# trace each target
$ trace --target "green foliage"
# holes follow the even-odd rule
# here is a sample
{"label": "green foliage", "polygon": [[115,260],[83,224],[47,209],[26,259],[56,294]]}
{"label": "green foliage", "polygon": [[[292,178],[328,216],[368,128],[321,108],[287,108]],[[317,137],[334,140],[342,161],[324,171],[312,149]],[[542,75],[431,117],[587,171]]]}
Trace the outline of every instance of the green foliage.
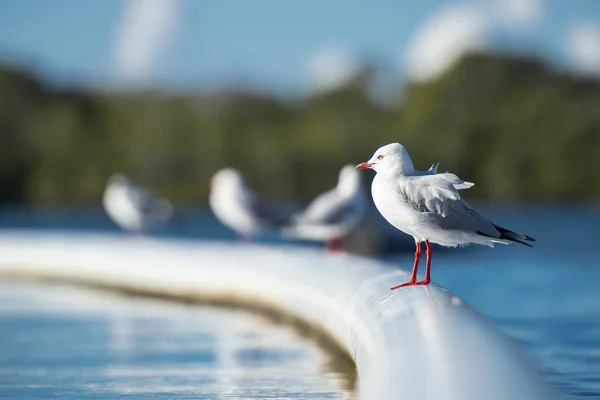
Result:
{"label": "green foliage", "polygon": [[502,56],[470,55],[437,81],[410,88],[402,110],[402,128],[409,138],[405,139],[416,159],[425,159],[433,154],[438,155],[443,167],[454,171],[463,178],[478,183],[471,191],[481,197],[497,199],[564,199],[596,197],[600,195],[600,186],[594,177],[600,170],[596,155],[600,149],[600,83],[593,81],[583,81],[551,71],[540,62],[533,60],[520,60]]}
{"label": "green foliage", "polygon": [[600,83],[586,81],[552,71],[539,61],[486,54],[468,55],[437,80],[407,87],[399,103],[387,107],[372,100],[368,93],[373,71],[368,71],[340,89],[293,100],[242,91],[194,95],[167,95],[151,92],[129,94],[50,90],[29,72],[0,66],[0,202],[59,203],[98,202],[107,177],[114,172],[128,172],[135,181],[152,187],[178,202],[204,202],[210,177],[218,168],[231,165],[240,168],[260,193],[284,200],[307,199],[334,184],[341,165],[367,160],[377,147],[396,140],[406,145],[417,167],[424,168],[439,160],[442,170],[451,170],[463,178],[477,183],[468,195],[498,200],[594,198],[600,196],[600,183],[594,178],[600,174]]}

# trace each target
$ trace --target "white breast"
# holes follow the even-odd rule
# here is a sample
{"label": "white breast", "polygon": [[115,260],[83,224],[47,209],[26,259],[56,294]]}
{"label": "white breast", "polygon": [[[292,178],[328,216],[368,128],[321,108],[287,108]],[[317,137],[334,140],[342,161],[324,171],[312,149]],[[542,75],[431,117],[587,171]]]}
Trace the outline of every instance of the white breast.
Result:
{"label": "white breast", "polygon": [[110,186],[104,193],[103,202],[104,207],[108,215],[122,228],[129,231],[140,231],[143,227],[144,223],[142,214],[129,198],[126,188]]}
{"label": "white breast", "polygon": [[397,182],[384,179],[378,174],[373,180],[371,190],[374,203],[376,207],[383,217],[393,226],[399,230],[414,237],[421,237],[417,233],[414,227],[419,221],[419,214],[412,209],[403,199],[398,190]]}
{"label": "white breast", "polygon": [[236,188],[227,187],[217,188],[210,193],[209,202],[211,208],[213,212],[222,223],[234,231],[244,235],[253,235],[259,233],[261,229],[260,224],[248,208],[247,199],[244,198],[245,194],[240,190]]}

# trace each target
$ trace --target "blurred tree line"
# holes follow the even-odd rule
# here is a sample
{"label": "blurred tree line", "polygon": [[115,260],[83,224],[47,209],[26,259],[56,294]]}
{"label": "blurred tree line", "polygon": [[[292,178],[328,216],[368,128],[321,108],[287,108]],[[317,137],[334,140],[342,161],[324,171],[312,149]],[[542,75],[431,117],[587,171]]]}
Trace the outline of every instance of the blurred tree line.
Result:
{"label": "blurred tree line", "polygon": [[368,92],[374,75],[368,69],[339,89],[298,99],[283,99],[255,92],[237,91],[192,95],[177,95],[154,92],[122,93],[50,88],[28,71],[0,66],[0,203],[98,203],[107,177],[114,172],[128,172],[137,183],[148,185],[176,202],[205,202],[210,177],[219,167],[236,166],[246,174],[251,184],[262,194],[284,201],[306,199],[334,185],[341,165],[367,160],[378,146],[395,141],[405,144],[418,169],[440,160],[440,171],[450,170],[476,184],[467,196],[499,200],[594,198],[600,196],[600,185],[594,176],[600,176],[600,82],[561,74],[538,60],[490,54],[474,54],[465,57],[437,80],[398,89],[400,99],[392,105],[374,101]]}

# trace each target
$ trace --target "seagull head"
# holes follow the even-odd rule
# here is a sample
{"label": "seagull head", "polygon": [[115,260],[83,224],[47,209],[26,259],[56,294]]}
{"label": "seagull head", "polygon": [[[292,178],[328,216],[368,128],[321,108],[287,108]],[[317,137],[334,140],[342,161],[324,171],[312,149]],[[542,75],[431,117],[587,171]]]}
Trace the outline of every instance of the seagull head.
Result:
{"label": "seagull head", "polygon": [[369,161],[358,164],[355,168],[357,170],[372,169],[379,173],[383,173],[391,175],[401,175],[408,174],[414,171],[414,166],[411,159],[406,150],[400,143],[393,143],[381,147],[377,149]]}
{"label": "seagull head", "polygon": [[129,178],[126,175],[119,173],[109,176],[107,184],[110,186],[118,186],[122,187],[129,186],[131,182]]}
{"label": "seagull head", "polygon": [[243,176],[240,171],[234,168],[224,168],[215,173],[211,179],[210,184],[211,190],[218,190],[225,187],[234,188],[244,186],[244,180]]}
{"label": "seagull head", "polygon": [[353,165],[348,164],[343,167],[340,171],[337,185],[337,189],[339,193],[347,195],[353,195],[356,191],[360,189],[360,185],[361,185],[359,173],[355,169]]}

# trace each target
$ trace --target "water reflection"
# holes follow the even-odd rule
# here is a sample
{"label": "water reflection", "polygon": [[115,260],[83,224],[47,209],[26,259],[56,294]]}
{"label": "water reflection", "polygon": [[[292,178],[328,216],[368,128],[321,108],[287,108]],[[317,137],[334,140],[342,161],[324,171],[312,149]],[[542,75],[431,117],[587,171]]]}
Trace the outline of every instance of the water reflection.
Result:
{"label": "water reflection", "polygon": [[120,297],[61,286],[0,282],[0,397],[13,398],[39,397],[69,399],[117,397],[121,398],[256,399],[265,397],[283,399],[344,399],[352,396],[342,384],[345,377],[338,373],[322,370],[326,356],[311,343],[304,340],[287,327],[269,324],[259,318],[243,313],[142,299]]}

